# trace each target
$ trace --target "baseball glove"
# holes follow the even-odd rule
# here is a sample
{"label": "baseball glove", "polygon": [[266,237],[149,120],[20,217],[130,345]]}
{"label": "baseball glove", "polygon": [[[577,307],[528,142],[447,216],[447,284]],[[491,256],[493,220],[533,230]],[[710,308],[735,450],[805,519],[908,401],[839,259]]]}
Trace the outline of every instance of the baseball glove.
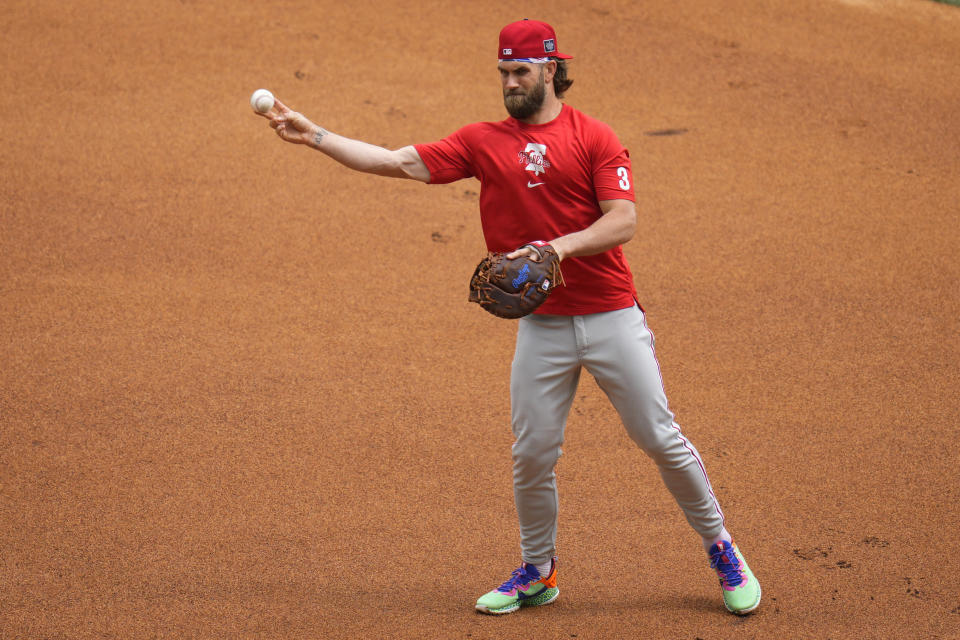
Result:
{"label": "baseball glove", "polygon": [[518,318],[528,315],[539,307],[558,284],[563,284],[559,257],[552,246],[540,240],[524,246],[532,248],[539,254],[539,260],[534,260],[528,254],[514,259],[507,259],[505,253],[491,253],[480,262],[471,278],[469,300],[478,304],[490,313],[502,318]]}

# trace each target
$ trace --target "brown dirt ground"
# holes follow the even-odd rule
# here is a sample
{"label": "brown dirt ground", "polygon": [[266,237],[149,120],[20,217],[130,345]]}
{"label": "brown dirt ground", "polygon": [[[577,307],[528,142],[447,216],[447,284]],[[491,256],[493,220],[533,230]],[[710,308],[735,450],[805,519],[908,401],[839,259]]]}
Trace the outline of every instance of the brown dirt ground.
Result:
{"label": "brown dirt ground", "polygon": [[[0,637],[7,638],[746,638],[959,638],[960,634],[958,446],[960,119],[960,9],[922,1],[736,0],[720,3],[608,0],[528,2],[522,14],[502,3],[255,2],[6,0],[0,16],[2,219],[0,273]],[[469,122],[503,117],[492,53],[500,26],[526,15],[554,22],[564,48],[576,54],[569,103],[610,123],[633,154],[642,228],[625,248],[653,328],[672,406],[705,458],[734,533],[764,586],[764,605],[746,620],[726,614],[697,539],[593,382],[585,379],[571,416],[561,476],[561,599],[552,606],[495,619],[474,613],[474,598],[503,579],[519,558],[509,470],[508,373],[515,328],[466,303],[465,283],[482,251],[473,180],[436,188],[351,173],[309,150],[282,144],[248,106],[249,92],[263,85],[333,131],[392,147],[436,139]]]}

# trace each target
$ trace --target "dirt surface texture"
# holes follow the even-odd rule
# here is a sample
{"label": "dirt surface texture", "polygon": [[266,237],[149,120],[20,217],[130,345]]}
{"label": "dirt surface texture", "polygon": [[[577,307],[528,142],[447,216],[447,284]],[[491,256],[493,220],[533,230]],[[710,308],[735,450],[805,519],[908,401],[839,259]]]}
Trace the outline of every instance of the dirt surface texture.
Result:
{"label": "dirt surface texture", "polygon": [[[960,315],[960,8],[920,0],[534,1],[523,4],[424,0],[412,3],[188,0],[73,2],[6,0],[0,18],[3,82],[0,128],[0,638],[684,638],[960,638],[959,446]],[[438,187],[354,173],[307,147],[284,144],[249,107],[249,94],[262,86],[331,131],[392,148],[439,139],[470,122],[505,118],[494,54],[500,27],[525,16],[550,21],[573,59],[567,103],[610,124],[631,153],[639,207],[638,232],[625,248],[657,345],[667,393],[680,424],[702,453],[731,530],[763,587],[763,603],[751,617],[728,615],[698,538],[594,381],[585,375],[571,413],[560,464],[560,597],[553,605],[493,618],[474,612],[475,598],[502,582],[521,560],[511,484],[508,378],[516,325],[466,302],[466,282],[483,253],[475,179]]]}

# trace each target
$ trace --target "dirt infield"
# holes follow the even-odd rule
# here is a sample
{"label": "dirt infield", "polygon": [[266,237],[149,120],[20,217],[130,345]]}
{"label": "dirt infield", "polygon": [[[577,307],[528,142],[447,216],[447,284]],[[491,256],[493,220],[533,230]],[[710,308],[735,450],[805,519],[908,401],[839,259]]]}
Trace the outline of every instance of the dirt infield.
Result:
{"label": "dirt infield", "polygon": [[[679,2],[606,0],[507,3],[247,2],[6,0],[0,18],[3,82],[0,128],[0,638],[439,638],[960,638],[960,451],[958,447],[960,318],[960,8],[920,0]],[[246,102],[263,85],[332,131],[391,147],[437,139],[468,122],[504,118],[493,54],[500,26],[526,16],[551,21],[574,59],[568,103],[611,124],[632,154],[641,222],[626,250],[653,331],[672,409],[704,457],[732,530],[764,587],[763,605],[748,619],[727,615],[694,533],[594,382],[585,377],[571,415],[560,473],[560,599],[552,606],[497,618],[475,614],[472,603],[517,564],[519,551],[510,480],[508,377],[515,327],[466,302],[466,282],[482,252],[475,180],[433,187],[351,173],[310,150],[282,144]]]}

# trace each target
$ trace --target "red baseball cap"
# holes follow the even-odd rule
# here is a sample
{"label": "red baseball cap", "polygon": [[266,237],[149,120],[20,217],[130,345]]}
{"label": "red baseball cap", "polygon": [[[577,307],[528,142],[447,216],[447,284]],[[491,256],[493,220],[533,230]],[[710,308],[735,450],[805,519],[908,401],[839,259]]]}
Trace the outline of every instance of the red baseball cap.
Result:
{"label": "red baseball cap", "polygon": [[573,56],[559,53],[555,31],[548,23],[535,20],[525,19],[507,25],[501,30],[499,38],[499,49],[498,60],[512,60],[532,62],[544,62],[550,58],[569,59]]}

